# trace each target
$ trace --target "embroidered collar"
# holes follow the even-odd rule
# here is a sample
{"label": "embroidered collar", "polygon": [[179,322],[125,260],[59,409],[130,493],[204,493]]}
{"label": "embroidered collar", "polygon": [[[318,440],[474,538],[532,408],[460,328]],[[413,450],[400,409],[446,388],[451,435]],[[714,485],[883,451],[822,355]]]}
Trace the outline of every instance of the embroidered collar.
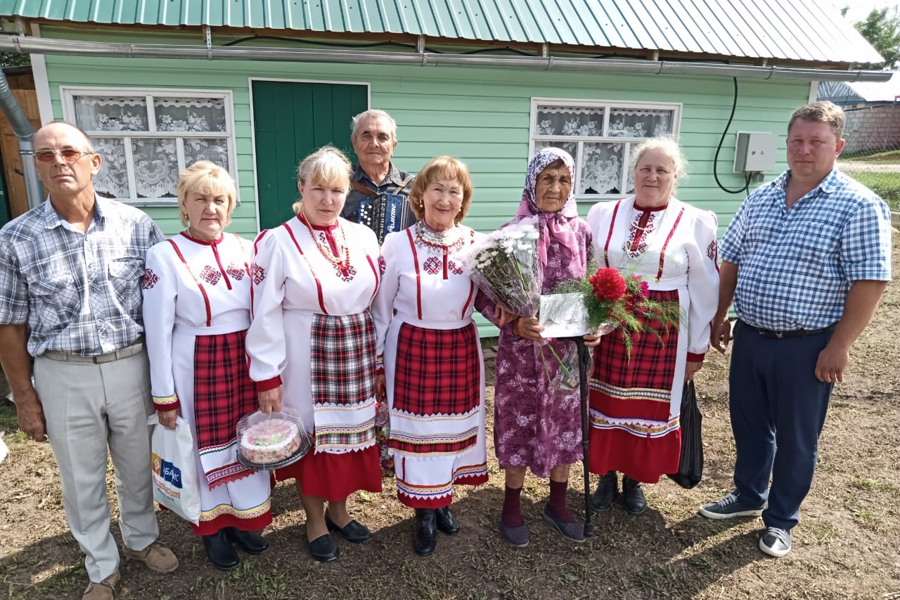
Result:
{"label": "embroidered collar", "polygon": [[305,216],[301,214],[297,214],[297,218],[305,225],[315,230],[319,231],[323,231],[332,232],[339,227],[337,220],[332,225],[326,226],[322,226],[311,224]]}
{"label": "embroidered collar", "polygon": [[641,206],[638,202],[636,198],[633,203],[633,211],[650,212],[657,212],[666,210],[669,206],[669,202],[661,206],[647,207]]}
{"label": "embroidered collar", "polygon": [[183,237],[195,243],[203,245],[216,246],[220,244],[224,240],[225,236],[224,232],[220,235],[218,239],[211,241],[202,240],[190,235],[188,231],[185,231],[180,233]]}
{"label": "embroidered collar", "polygon": [[420,220],[415,225],[416,240],[428,247],[440,249],[451,249],[461,245],[464,241],[465,232],[459,224],[454,224],[454,226],[444,231],[436,231],[425,224],[424,220]]}

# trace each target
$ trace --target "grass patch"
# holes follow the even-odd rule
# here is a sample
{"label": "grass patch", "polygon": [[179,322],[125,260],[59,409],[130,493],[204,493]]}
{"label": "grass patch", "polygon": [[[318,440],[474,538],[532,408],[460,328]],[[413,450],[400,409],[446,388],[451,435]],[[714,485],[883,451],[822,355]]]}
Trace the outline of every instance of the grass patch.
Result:
{"label": "grass patch", "polygon": [[889,206],[894,211],[900,210],[900,173],[869,172],[857,171],[847,171],[846,174],[855,179],[878,194]]}
{"label": "grass patch", "polygon": [[870,153],[866,151],[855,153],[842,153],[841,160],[852,160],[862,162],[885,163],[890,164],[895,163],[900,164],[900,149],[880,152]]}
{"label": "grass patch", "polygon": [[900,491],[898,485],[892,482],[880,479],[874,479],[857,478],[850,484],[858,490],[867,491],[895,492]]}
{"label": "grass patch", "polygon": [[11,403],[2,402],[0,405],[0,430],[4,430],[8,433],[12,433],[18,431],[18,426],[17,415],[15,406]]}

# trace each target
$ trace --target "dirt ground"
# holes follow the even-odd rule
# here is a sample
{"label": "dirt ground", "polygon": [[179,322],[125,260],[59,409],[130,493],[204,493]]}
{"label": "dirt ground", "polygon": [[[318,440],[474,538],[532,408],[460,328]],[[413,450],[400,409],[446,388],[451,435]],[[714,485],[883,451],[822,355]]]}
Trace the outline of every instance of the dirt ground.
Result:
{"label": "dirt ground", "polygon": [[[490,450],[491,482],[474,490],[462,487],[454,504],[463,530],[452,538],[441,535],[435,556],[420,559],[411,551],[412,511],[397,503],[393,482],[386,479],[382,495],[358,494],[351,497],[351,512],[374,531],[373,541],[360,547],[339,540],[340,560],[324,566],[311,560],[305,550],[304,515],[292,486],[281,484],[274,491],[275,522],[265,533],[272,547],[263,556],[246,558],[239,570],[226,574],[215,571],[207,562],[201,541],[171,512],[159,516],[161,539],[177,553],[182,565],[175,574],[157,575],[134,563],[123,563],[119,598],[163,600],[190,599],[384,599],[479,600],[612,598],[839,599],[900,600],[900,476],[896,465],[900,451],[900,284],[900,235],[895,233],[895,277],[874,319],[855,346],[847,380],[836,388],[821,443],[817,475],[794,534],[794,551],[780,561],[763,556],[756,548],[760,519],[712,522],[696,515],[697,506],[730,490],[734,452],[727,409],[727,357],[711,356],[698,379],[706,456],[705,478],[697,488],[686,492],[668,480],[646,487],[650,509],[640,517],[629,516],[620,506],[593,519],[595,536],[582,546],[568,543],[541,523],[540,515],[549,490],[546,482],[529,476],[523,495],[523,513],[532,530],[531,544],[522,550],[508,547],[497,531],[504,482]],[[14,410],[7,404],[0,408],[0,424],[11,454],[0,467],[0,593],[11,599],[79,598],[87,582],[80,552],[65,523],[57,467],[48,446],[30,442],[16,431]],[[570,509],[580,510],[582,470],[575,467],[569,494]]]}

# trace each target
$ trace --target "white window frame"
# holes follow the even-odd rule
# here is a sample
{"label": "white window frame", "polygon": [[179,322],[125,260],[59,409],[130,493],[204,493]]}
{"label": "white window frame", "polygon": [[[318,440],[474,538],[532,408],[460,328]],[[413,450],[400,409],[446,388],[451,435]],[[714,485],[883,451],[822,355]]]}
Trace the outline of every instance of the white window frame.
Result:
{"label": "white window frame", "polygon": [[[679,138],[683,103],[596,99],[578,99],[543,97],[531,97],[529,140],[529,159],[535,155],[535,142],[565,142],[578,144],[578,156],[582,156],[584,143],[616,143],[624,145],[621,181],[627,181],[627,171],[630,161],[630,153],[632,146],[650,138],[625,137],[621,136],[611,137],[607,135],[611,108],[643,110],[667,110],[673,112],[673,126],[671,135]],[[603,109],[603,136],[568,136],[536,135],[538,107],[549,106],[569,106],[575,108],[588,108]],[[613,194],[576,194],[576,201],[581,202],[591,202],[617,200],[632,194],[632,192],[624,192]],[[573,157],[576,161],[576,171],[573,182],[573,189],[578,190],[581,179],[581,165],[579,157]]]}
{"label": "white window frame", "polygon": [[[238,176],[233,99],[233,90],[220,90],[185,88],[113,87],[60,86],[60,95],[65,120],[75,124],[75,113],[74,96],[118,96],[135,97],[144,96],[146,100],[149,131],[143,132],[129,131],[85,131],[90,137],[121,138],[126,141],[126,163],[128,167],[129,188],[136,192],[133,158],[129,141],[133,138],[176,138],[176,150],[179,163],[179,171],[188,166],[185,162],[183,140],[187,138],[210,138],[225,139],[228,150],[229,173],[234,180],[237,193],[237,203],[240,204],[240,187]],[[223,99],[224,103],[226,132],[157,132],[153,97],[167,97]],[[136,207],[171,207],[178,206],[178,198],[142,198],[133,197],[115,199]]]}

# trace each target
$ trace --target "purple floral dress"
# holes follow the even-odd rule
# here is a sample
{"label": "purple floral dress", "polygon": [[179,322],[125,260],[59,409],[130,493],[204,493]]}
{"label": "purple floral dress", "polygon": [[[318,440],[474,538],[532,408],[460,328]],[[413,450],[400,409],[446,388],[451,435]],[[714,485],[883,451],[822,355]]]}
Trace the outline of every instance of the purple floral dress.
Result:
{"label": "purple floral dress", "polygon": [[[501,468],[528,467],[539,477],[548,477],[552,468],[581,460],[583,456],[579,390],[549,385],[545,365],[552,380],[558,373],[558,363],[548,348],[544,349],[542,361],[540,345],[515,335],[507,324],[501,331],[495,364],[494,429],[495,450]],[[547,148],[537,154],[530,163],[522,203],[516,221],[523,216],[536,215],[540,216],[546,257],[543,268],[542,292],[549,292],[562,281],[585,275],[588,253],[592,245],[592,235],[586,222],[577,217],[573,195],[558,213],[547,214],[537,209],[534,199],[534,187],[537,176],[548,165],[561,157],[574,174],[574,163],[569,155],[555,148]],[[493,304],[483,293],[476,300],[476,309],[493,321]],[[561,357],[575,353],[575,344],[568,341],[551,341],[554,351]]]}

